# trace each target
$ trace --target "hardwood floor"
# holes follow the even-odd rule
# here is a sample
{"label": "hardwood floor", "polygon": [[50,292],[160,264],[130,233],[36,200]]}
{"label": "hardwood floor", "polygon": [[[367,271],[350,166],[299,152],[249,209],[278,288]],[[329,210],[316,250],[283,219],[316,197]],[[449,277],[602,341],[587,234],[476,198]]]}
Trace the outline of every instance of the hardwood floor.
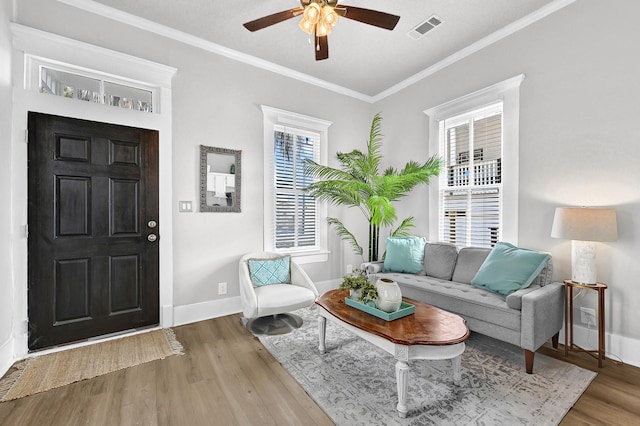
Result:
{"label": "hardwood floor", "polygon": [[173,328],[176,336],[185,348],[186,355],[169,357],[17,400],[0,403],[0,425],[228,425],[333,425],[330,419],[251,334],[242,327],[239,314]]}
{"label": "hardwood floor", "polygon": [[[0,403],[0,425],[282,425],[332,425],[331,420],[254,337],[241,326],[239,314],[173,328],[185,348],[186,354],[152,362],[13,401]],[[596,361],[587,355],[572,353],[568,359],[571,363],[599,372],[597,377],[563,420],[562,425],[590,424],[595,425],[627,425],[640,423],[640,369],[607,360],[605,368],[597,369]],[[545,346],[538,352],[564,360],[563,352]]]}
{"label": "hardwood floor", "polygon": [[560,344],[558,350],[553,349],[550,344],[546,344],[536,352],[562,360],[570,362],[581,367],[599,373],[587,389],[568,413],[560,424],[565,426],[578,425],[616,425],[627,426],[640,424],[640,368],[620,363],[610,359],[606,359],[602,368],[597,368],[597,360],[586,353],[570,352],[568,357],[564,357],[564,348]]}

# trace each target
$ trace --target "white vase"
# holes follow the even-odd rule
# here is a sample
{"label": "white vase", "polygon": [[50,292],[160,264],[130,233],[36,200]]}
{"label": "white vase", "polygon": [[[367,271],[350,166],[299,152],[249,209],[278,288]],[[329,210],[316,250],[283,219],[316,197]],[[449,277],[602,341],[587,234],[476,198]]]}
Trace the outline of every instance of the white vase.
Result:
{"label": "white vase", "polygon": [[362,291],[361,289],[350,289],[350,295],[351,299],[357,300],[360,298]]}
{"label": "white vase", "polygon": [[387,312],[394,312],[398,310],[402,301],[402,296],[400,288],[396,282],[387,278],[379,278],[375,284],[378,295],[376,302],[377,309]]}

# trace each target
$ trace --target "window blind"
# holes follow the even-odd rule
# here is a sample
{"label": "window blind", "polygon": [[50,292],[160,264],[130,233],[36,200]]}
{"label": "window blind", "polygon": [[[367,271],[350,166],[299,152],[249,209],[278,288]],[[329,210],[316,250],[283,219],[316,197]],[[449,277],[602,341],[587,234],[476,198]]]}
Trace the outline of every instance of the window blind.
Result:
{"label": "window blind", "polygon": [[501,225],[502,185],[502,104],[497,104],[441,121],[441,149],[445,164],[445,172],[440,175],[440,240],[461,246],[492,247],[500,239]]}
{"label": "window blind", "polygon": [[307,158],[319,162],[320,150],[320,139],[318,134],[306,131],[276,126],[274,134],[274,178],[275,190],[274,223],[274,245],[276,249],[281,250],[300,248],[310,249],[319,247],[317,227],[318,215],[316,200],[304,192],[305,188],[313,182],[313,178],[304,173],[304,163]]}

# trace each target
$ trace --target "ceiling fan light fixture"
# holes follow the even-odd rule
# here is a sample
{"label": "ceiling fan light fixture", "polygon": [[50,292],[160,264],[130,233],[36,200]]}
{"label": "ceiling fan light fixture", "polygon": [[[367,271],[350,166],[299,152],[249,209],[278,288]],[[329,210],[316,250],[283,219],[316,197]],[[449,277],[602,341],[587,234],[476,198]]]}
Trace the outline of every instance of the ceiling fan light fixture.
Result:
{"label": "ceiling fan light fixture", "polygon": [[335,11],[335,8],[331,6],[327,5],[326,5],[321,9],[322,15],[322,21],[326,24],[332,27],[334,27],[338,21],[338,15]]}
{"label": "ceiling fan light fixture", "polygon": [[318,3],[313,2],[304,8],[303,17],[312,24],[317,24],[321,17],[321,9]]}
{"label": "ceiling fan light fixture", "polygon": [[320,21],[316,26],[316,35],[320,37],[323,36],[327,36],[331,33],[332,29],[332,26],[328,24],[323,21]]}
{"label": "ceiling fan light fixture", "polygon": [[315,28],[315,24],[311,23],[307,19],[303,17],[300,21],[298,25],[301,30],[306,33],[313,36]]}

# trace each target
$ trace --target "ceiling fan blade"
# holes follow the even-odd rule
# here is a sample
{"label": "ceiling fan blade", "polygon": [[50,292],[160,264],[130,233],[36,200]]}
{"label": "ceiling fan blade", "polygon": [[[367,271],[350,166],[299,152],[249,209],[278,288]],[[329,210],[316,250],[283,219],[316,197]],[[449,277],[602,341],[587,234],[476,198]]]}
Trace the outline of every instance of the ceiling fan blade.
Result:
{"label": "ceiling fan blade", "polygon": [[316,61],[327,59],[329,57],[328,42],[328,36],[315,37],[315,46],[314,46]]}
{"label": "ceiling fan blade", "polygon": [[244,27],[253,32],[270,26],[289,19],[296,16],[304,10],[301,7],[292,9],[280,12],[257,19],[243,24]]}
{"label": "ceiling fan blade", "polygon": [[390,14],[383,12],[340,4],[339,7],[346,9],[346,13],[343,17],[371,25],[389,30],[393,30],[401,16],[399,16]]}

